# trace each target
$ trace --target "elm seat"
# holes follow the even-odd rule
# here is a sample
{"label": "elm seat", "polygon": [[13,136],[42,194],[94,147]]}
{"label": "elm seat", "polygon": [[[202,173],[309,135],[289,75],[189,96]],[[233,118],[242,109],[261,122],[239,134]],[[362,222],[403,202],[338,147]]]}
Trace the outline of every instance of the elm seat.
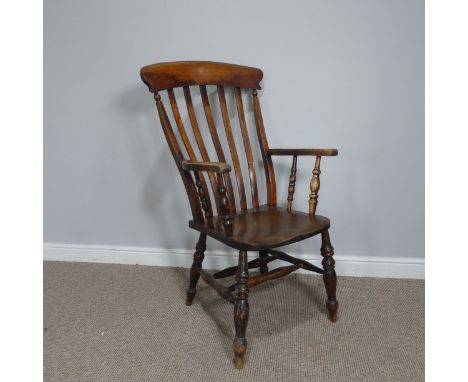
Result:
{"label": "elm seat", "polygon": [[189,227],[206,234],[238,250],[255,251],[279,247],[299,241],[315,235],[325,229],[329,228],[330,222],[328,218],[318,215],[311,215],[297,211],[288,212],[285,208],[265,205],[261,205],[259,209],[250,209],[246,211],[237,213],[232,219],[233,232],[232,236],[226,236],[222,223],[222,216],[214,217],[214,227],[210,229],[207,223],[198,223],[192,220],[189,221]]}

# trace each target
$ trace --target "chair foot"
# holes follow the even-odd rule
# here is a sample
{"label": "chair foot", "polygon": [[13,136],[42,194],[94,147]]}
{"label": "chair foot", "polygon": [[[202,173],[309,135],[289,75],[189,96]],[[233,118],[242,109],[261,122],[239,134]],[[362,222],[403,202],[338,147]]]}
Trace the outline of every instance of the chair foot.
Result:
{"label": "chair foot", "polygon": [[337,322],[337,315],[339,304],[336,298],[336,291],[337,279],[335,269],[335,262],[333,258],[334,250],[331,244],[329,236],[328,230],[326,230],[321,233],[322,239],[321,255],[323,256],[322,264],[324,271],[323,278],[325,287],[327,294],[328,299],[326,305],[328,312],[328,317],[331,322]]}
{"label": "chair foot", "polygon": [[328,311],[328,317],[331,322],[336,322],[337,320],[337,314],[339,305],[337,300],[327,300],[326,306]]}
{"label": "chair foot", "polygon": [[193,257],[193,261],[192,266],[190,270],[190,279],[189,286],[186,293],[186,305],[191,307],[196,291],[196,287],[200,276],[198,271],[202,268],[202,264],[204,257],[204,252],[206,249],[206,234],[201,233],[198,241],[196,245],[196,250]]}
{"label": "chair foot", "polygon": [[194,297],[196,293],[196,289],[194,289],[188,288],[186,294],[187,294],[186,299],[186,304],[187,306],[191,306],[193,302]]}
{"label": "chair foot", "polygon": [[233,345],[233,349],[235,357],[234,358],[234,363],[236,368],[238,369],[242,369],[244,365],[244,356],[246,352],[247,348],[247,343],[245,339],[236,337],[234,340]]}

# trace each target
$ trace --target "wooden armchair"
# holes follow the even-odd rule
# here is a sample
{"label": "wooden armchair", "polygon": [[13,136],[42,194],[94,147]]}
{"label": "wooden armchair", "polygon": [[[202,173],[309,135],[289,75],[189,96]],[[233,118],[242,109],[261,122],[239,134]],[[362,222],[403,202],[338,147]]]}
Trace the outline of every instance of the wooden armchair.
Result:
{"label": "wooden armchair", "polygon": [[[336,277],[334,266],[333,251],[328,232],[330,225],[329,219],[315,214],[318,198],[321,156],[337,156],[337,149],[270,149],[266,136],[257,91],[263,76],[261,69],[224,63],[206,62],[170,62],[146,66],[141,69],[141,78],[154,95],[162,128],[177,166],[187,193],[193,219],[188,222],[190,227],[200,232],[191,269],[186,304],[191,305],[196,292],[196,286],[200,277],[217,291],[219,295],[234,305],[235,338],[233,344],[235,367],[243,368],[247,342],[245,336],[249,313],[248,293],[249,289],[263,282],[284,276],[300,268],[322,274],[328,298],[326,305],[331,322],[337,321]],[[244,110],[242,88],[251,90],[256,131],[262,156],[266,182],[267,204],[260,206],[257,188],[257,175]],[[238,265],[212,274],[205,272],[202,268],[207,235],[240,251]],[[316,156],[310,187],[309,214],[292,210],[292,206],[295,187],[297,156]],[[306,261],[293,257],[275,248],[306,239],[317,234],[321,235],[322,269]],[[275,175],[272,156],[292,156],[292,161],[286,208],[277,206]],[[239,211],[236,206],[230,165],[224,152],[207,91],[207,85],[216,85],[224,128],[237,186]],[[199,89],[207,125],[218,162],[214,162],[210,157],[196,115],[191,90],[196,85]],[[233,87],[244,152],[243,156],[234,138],[226,100],[225,87]],[[176,99],[174,89],[182,87],[191,126],[201,157],[199,161],[185,128]],[[171,124],[160,95],[161,90],[166,92],[187,158],[183,153]],[[251,209],[248,205],[241,165],[241,157],[246,159],[250,184]],[[269,271],[267,263],[277,259],[292,264]],[[235,283],[227,288],[216,279],[235,276]],[[259,251],[259,257],[248,263],[247,251]],[[260,274],[248,275],[251,268],[259,268]],[[211,197],[208,188],[208,182],[212,189]]]}

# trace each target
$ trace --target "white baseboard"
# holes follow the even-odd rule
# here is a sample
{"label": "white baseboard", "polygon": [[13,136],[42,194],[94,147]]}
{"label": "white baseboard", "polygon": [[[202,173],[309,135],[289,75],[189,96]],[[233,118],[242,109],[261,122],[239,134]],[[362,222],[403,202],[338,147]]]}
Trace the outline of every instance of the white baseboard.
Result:
{"label": "white baseboard", "polygon": [[[87,245],[52,243],[44,243],[44,260],[53,261],[68,261],[100,263],[149,265],[167,267],[180,267],[189,268],[192,264],[193,250],[156,248],[91,245]],[[386,277],[401,278],[424,279],[424,259],[419,258],[355,256],[341,255],[334,255],[338,275],[362,277]],[[237,264],[237,252],[231,251],[206,251],[203,267],[207,269],[222,269]],[[321,258],[319,254],[290,254],[320,266]],[[298,270],[303,274],[308,271]]]}
{"label": "white baseboard", "polygon": [[[98,263],[133,264],[155,266],[190,267],[192,263],[193,250],[114,246],[81,245],[54,243],[44,243],[44,260],[49,261],[89,262]],[[424,279],[424,272],[425,262],[423,258],[384,257],[370,256],[351,256],[338,254],[334,256],[336,263],[336,270],[338,274],[344,276],[367,277],[403,278]],[[206,251],[203,266],[207,269],[222,269],[237,264],[237,252],[231,251]],[[320,254],[290,254],[320,266],[321,258]],[[308,273],[307,271],[298,270],[302,273]]]}

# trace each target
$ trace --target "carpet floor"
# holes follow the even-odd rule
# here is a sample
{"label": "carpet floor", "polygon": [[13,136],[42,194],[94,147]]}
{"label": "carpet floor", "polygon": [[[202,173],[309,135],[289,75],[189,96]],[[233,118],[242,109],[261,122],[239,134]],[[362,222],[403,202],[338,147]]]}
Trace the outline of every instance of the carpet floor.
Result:
{"label": "carpet floor", "polygon": [[188,269],[86,263],[44,262],[44,382],[79,382],[214,381],[329,381],[392,382],[424,380],[424,281],[414,280],[340,277],[338,281],[339,318],[337,323],[328,322],[325,309],[325,290],[320,276],[297,274],[256,286],[250,293],[250,318],[247,330],[248,347],[244,369],[235,370],[231,346],[234,335],[232,306],[201,280],[192,307],[186,307],[184,301],[188,278]]}

